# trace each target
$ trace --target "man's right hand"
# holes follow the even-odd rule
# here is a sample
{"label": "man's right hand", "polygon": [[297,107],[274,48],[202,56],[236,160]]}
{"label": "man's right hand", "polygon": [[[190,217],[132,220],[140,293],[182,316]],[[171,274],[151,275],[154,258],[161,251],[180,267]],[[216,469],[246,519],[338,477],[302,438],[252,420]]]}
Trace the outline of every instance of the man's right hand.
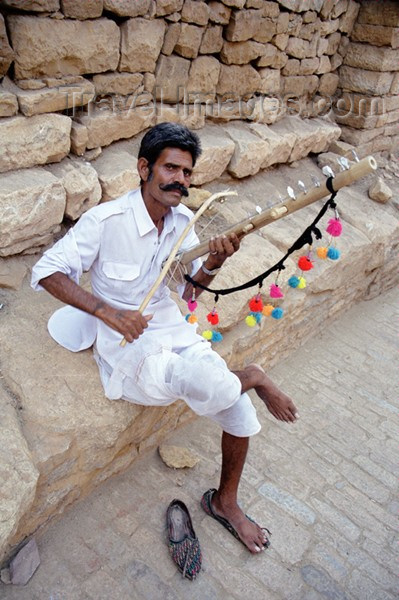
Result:
{"label": "man's right hand", "polygon": [[118,332],[123,335],[126,341],[130,343],[139,338],[139,337],[148,326],[148,322],[153,318],[153,315],[143,315],[138,311],[115,309],[109,306],[105,304],[96,308],[94,315],[102,320],[107,325]]}

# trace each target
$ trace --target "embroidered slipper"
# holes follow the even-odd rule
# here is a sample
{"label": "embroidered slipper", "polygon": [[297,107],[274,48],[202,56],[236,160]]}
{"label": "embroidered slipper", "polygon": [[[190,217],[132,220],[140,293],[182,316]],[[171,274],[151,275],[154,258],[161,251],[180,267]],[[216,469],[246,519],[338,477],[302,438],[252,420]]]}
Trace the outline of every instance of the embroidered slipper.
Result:
{"label": "embroidered slipper", "polygon": [[[221,524],[238,540],[246,547],[246,545],[240,537],[235,528],[231,524],[228,520],[220,516],[215,513],[212,507],[212,498],[214,494],[217,490],[213,488],[205,492],[201,500],[201,505],[206,514],[207,514],[213,518]],[[264,548],[268,548],[270,545],[270,541],[268,538],[263,545]],[[245,515],[249,520],[256,524],[256,521],[248,515]],[[271,532],[265,527],[262,527],[262,530],[266,531],[271,537]]]}
{"label": "embroidered slipper", "polygon": [[194,531],[191,518],[185,503],[175,498],[168,507],[166,516],[169,540],[169,550],[173,559],[183,576],[191,580],[195,579],[201,569],[202,561],[202,554],[199,541]]}

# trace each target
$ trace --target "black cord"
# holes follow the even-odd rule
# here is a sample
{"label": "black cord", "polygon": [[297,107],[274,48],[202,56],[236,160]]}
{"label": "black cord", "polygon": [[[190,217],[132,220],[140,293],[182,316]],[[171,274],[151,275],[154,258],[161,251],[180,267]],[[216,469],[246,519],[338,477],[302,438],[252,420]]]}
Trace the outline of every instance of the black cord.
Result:
{"label": "black cord", "polygon": [[215,302],[217,302],[219,295],[226,295],[247,289],[256,285],[260,287],[263,285],[263,281],[272,273],[276,271],[281,271],[285,269],[284,263],[293,252],[301,248],[307,244],[312,245],[313,241],[312,234],[317,239],[321,239],[322,235],[320,230],[316,225],[325,214],[328,208],[336,209],[336,204],[334,200],[337,193],[334,189],[332,183],[334,178],[330,177],[326,180],[326,187],[331,192],[331,196],[325,203],[314,220],[297,239],[287,251],[287,253],[273,266],[253,279],[242,284],[231,288],[213,289],[194,281],[192,277],[187,274],[184,275],[185,280],[193,285],[194,288],[198,287],[203,290],[215,294]]}

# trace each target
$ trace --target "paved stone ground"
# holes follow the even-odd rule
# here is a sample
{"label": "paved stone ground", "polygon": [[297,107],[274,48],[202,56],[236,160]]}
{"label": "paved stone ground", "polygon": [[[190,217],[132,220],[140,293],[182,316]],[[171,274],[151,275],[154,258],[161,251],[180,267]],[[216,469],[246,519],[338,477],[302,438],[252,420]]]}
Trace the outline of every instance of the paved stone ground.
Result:
{"label": "paved stone ground", "polygon": [[[273,378],[295,398],[301,414],[300,422],[293,426],[277,423],[256,400],[263,426],[262,431],[252,442],[239,497],[250,514],[273,531],[271,548],[259,556],[253,556],[222,527],[203,513],[198,502],[204,490],[217,485],[220,455],[218,428],[206,420],[197,420],[174,433],[169,443],[188,446],[202,457],[195,469],[184,471],[168,470],[155,451],[146,454],[126,472],[109,480],[85,500],[73,507],[45,532],[37,536],[42,564],[26,587],[0,586],[0,599],[10,600],[215,600],[224,598],[244,600],[392,600],[398,597],[397,526],[398,425],[396,352],[397,294],[393,291],[356,307],[272,371]],[[175,496],[188,503],[204,554],[204,568],[197,581],[183,580],[174,567],[167,550],[164,517],[167,505]]]}

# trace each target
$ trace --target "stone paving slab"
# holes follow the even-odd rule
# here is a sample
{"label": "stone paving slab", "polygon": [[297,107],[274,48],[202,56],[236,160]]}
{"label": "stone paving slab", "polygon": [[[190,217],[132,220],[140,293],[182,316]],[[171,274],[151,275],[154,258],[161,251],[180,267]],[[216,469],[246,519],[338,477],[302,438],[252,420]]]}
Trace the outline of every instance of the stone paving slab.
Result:
{"label": "stone paving slab", "polygon": [[[397,291],[391,291],[376,299],[359,304],[271,371],[272,378],[295,398],[301,414],[301,420],[294,426],[278,423],[267,413],[259,399],[254,399],[263,426],[260,435],[253,437],[240,491],[240,499],[253,517],[273,531],[271,548],[260,556],[253,556],[223,528],[203,513],[198,502],[204,490],[217,485],[220,459],[219,430],[213,423],[199,419],[175,432],[170,439],[171,444],[187,446],[202,457],[200,463],[192,469],[177,471],[166,467],[155,450],[147,453],[126,472],[110,479],[86,499],[73,507],[37,538],[42,564],[31,581],[24,587],[0,585],[0,599],[10,600],[223,600],[393,600],[398,597],[397,515],[398,511],[397,484],[399,451],[397,436],[399,422],[396,382]],[[176,496],[187,503],[203,549],[204,565],[198,580],[191,582],[181,579],[168,554],[164,521],[167,504]]]}

